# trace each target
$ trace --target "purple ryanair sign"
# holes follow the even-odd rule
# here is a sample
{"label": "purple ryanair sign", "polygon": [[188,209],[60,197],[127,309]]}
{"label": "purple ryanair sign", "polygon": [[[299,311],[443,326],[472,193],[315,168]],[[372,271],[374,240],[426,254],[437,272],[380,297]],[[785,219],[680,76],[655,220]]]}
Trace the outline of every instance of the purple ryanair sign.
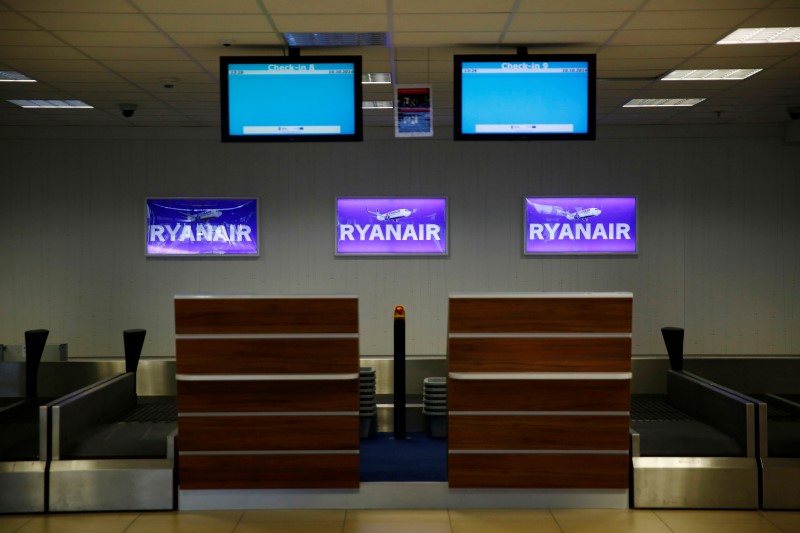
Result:
{"label": "purple ryanair sign", "polygon": [[152,198],[146,200],[146,230],[147,245],[146,252],[147,256],[189,255],[257,256],[259,252],[258,245],[258,200],[254,198],[226,198],[222,199],[202,198]]}
{"label": "purple ryanair sign", "polygon": [[336,255],[447,255],[447,211],[445,198],[337,198],[336,203]]}
{"label": "purple ryanair sign", "polygon": [[637,217],[635,197],[525,197],[524,254],[637,254]]}

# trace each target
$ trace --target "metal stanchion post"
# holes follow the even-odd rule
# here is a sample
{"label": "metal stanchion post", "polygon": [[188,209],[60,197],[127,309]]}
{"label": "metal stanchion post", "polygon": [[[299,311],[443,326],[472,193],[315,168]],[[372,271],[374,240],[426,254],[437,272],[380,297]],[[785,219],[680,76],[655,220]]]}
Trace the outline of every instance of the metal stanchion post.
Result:
{"label": "metal stanchion post", "polygon": [[394,363],[393,367],[394,381],[393,385],[394,399],[394,436],[395,440],[406,439],[406,379],[405,358],[406,354],[405,341],[405,310],[403,306],[396,306],[394,312]]}

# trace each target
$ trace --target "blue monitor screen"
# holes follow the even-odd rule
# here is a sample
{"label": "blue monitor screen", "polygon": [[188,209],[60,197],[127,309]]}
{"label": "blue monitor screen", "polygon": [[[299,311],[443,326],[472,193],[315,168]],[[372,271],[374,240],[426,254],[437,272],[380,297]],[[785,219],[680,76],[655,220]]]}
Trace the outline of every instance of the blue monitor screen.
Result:
{"label": "blue monitor screen", "polygon": [[506,139],[526,140],[539,139],[593,139],[595,135],[595,56],[557,55],[485,56],[455,56],[455,139],[499,140]]}
{"label": "blue monitor screen", "polygon": [[361,107],[361,57],[327,56],[323,57],[221,57],[223,141],[271,140],[275,141],[316,140],[362,140]]}

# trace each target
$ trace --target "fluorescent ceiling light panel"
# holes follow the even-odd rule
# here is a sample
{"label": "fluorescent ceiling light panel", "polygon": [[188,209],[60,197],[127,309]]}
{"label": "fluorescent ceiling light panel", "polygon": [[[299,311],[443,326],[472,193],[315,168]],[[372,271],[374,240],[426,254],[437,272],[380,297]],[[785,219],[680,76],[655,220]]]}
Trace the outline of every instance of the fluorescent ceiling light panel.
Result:
{"label": "fluorescent ceiling light panel", "polygon": [[39,109],[92,109],[92,106],[80,100],[8,100],[9,102],[24,108]]}
{"label": "fluorescent ceiling light panel", "polygon": [[691,107],[705,100],[705,98],[663,98],[661,99],[632,99],[622,107]]}
{"label": "fluorescent ceiling light panel", "polygon": [[721,40],[716,44],[757,44],[780,43],[800,43],[800,27],[777,27],[773,28],[741,28],[736,30]]}
{"label": "fluorescent ceiling light panel", "polygon": [[362,84],[391,84],[391,73],[362,73]]}
{"label": "fluorescent ceiling light panel", "polygon": [[13,71],[0,71],[0,82],[36,82],[36,80],[29,77],[21,73]]}
{"label": "fluorescent ceiling light panel", "polygon": [[761,71],[763,69],[699,69],[697,70],[677,70],[673,71],[660,79],[663,81],[700,81],[733,80],[740,80],[745,79]]}
{"label": "fluorescent ceiling light panel", "polygon": [[393,101],[362,101],[362,109],[393,109]]}

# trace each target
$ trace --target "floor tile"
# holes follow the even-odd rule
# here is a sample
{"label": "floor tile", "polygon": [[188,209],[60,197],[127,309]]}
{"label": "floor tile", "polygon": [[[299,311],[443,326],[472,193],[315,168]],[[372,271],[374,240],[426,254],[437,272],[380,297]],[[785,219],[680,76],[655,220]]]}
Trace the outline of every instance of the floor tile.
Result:
{"label": "floor tile", "polygon": [[610,509],[559,509],[551,511],[563,533],[671,533],[669,528],[650,510]]}
{"label": "floor tile", "polygon": [[9,516],[0,516],[0,533],[14,533],[26,523],[32,519],[32,516],[24,515],[13,515]]}
{"label": "floor tile", "polygon": [[527,533],[533,531],[540,533],[560,533],[561,531],[549,510],[491,510],[487,509],[477,510],[449,510],[451,526],[453,533]]}
{"label": "floor tile", "polygon": [[767,517],[758,512],[742,511],[713,511],[691,510],[665,510],[663,511],[655,511],[656,515],[667,524],[674,533],[781,533],[780,529],[773,524]]}
{"label": "floor tile", "polygon": [[235,533],[341,533],[344,525],[346,512],[342,510],[250,510],[245,512],[235,529]]}
{"label": "floor tile", "polygon": [[138,517],[140,513],[72,513],[68,514],[52,514],[35,516],[14,533],[123,533]]}
{"label": "floor tile", "polygon": [[765,511],[761,513],[773,524],[777,526],[783,533],[800,533],[800,511]]}
{"label": "floor tile", "polygon": [[451,533],[450,523],[447,510],[347,510],[343,533]]}
{"label": "floor tile", "polygon": [[191,511],[143,513],[138,518],[124,533],[232,533],[245,512],[240,510],[232,511]]}

